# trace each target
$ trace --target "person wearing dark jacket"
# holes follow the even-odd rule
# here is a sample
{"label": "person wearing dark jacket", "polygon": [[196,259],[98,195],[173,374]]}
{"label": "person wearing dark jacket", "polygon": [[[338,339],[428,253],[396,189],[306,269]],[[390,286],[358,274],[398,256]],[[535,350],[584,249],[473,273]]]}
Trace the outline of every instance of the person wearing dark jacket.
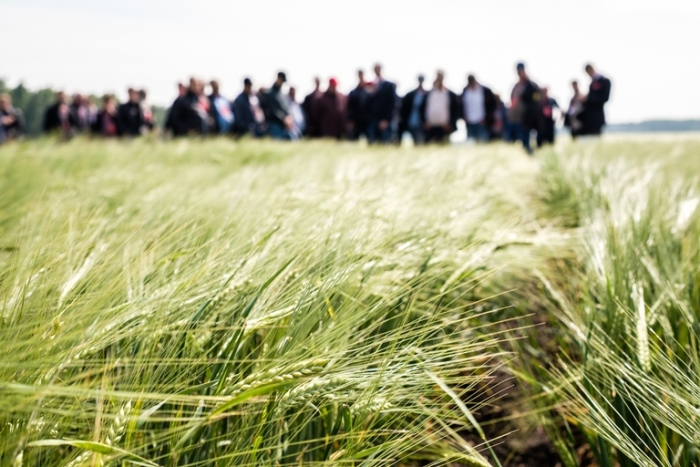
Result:
{"label": "person wearing dark jacket", "polygon": [[282,85],[287,81],[285,72],[279,72],[276,80],[271,88],[263,94],[264,98],[263,106],[270,136],[274,139],[280,139],[289,140],[296,139],[293,130],[294,126],[293,117],[291,116],[287,98],[282,91]]}
{"label": "person wearing dark jacket", "polygon": [[169,123],[174,136],[183,136],[191,134],[206,134],[208,130],[208,108],[203,107],[203,103],[206,99],[203,95],[203,84],[194,78],[191,78],[187,92],[182,96],[178,97],[171,108],[169,118]]}
{"label": "person wearing dark jacket", "polygon": [[494,93],[495,109],[493,113],[493,122],[490,131],[490,140],[492,141],[503,140],[505,136],[505,131],[508,125],[507,116],[507,110],[499,94]]}
{"label": "person wearing dark jacket", "polygon": [[177,83],[178,92],[178,96],[171,106],[168,110],[166,115],[166,119],[164,123],[164,128],[165,132],[170,132],[174,134],[173,119],[173,110],[177,101],[186,95],[187,89],[183,83]]}
{"label": "person wearing dark jacket", "polygon": [[541,90],[541,110],[542,114],[541,119],[541,124],[537,134],[537,144],[538,148],[543,146],[545,144],[554,144],[555,138],[555,125],[556,121],[555,114],[555,109],[559,110],[559,106],[556,100],[548,96],[548,88],[544,87]]}
{"label": "person wearing dark jacket", "polygon": [[435,142],[442,143],[446,142],[451,134],[457,129],[457,122],[461,116],[461,107],[459,97],[444,85],[444,72],[438,71],[432,90],[428,92],[422,104],[421,113],[423,116],[425,136],[425,143]]}
{"label": "person wearing dark jacket", "polygon": [[118,107],[117,115],[117,119],[119,130],[119,134],[123,136],[140,136],[145,123],[144,116],[139,94],[137,90],[130,88],[128,91],[128,101]]}
{"label": "person wearing dark jacket", "polygon": [[42,124],[42,131],[49,132],[60,131],[65,137],[71,137],[78,125],[75,115],[70,110],[67,100],[67,95],[62,91],[56,92],[56,102],[46,110],[44,116]]}
{"label": "person wearing dark jacket", "polygon": [[314,101],[311,114],[318,125],[318,134],[320,137],[340,139],[344,136],[347,128],[346,115],[346,97],[337,91],[338,81],[334,78],[330,78],[327,91]]}
{"label": "person wearing dark jacket", "polygon": [[320,78],[315,76],[314,81],[315,86],[313,91],[305,97],[301,107],[304,113],[306,126],[304,133],[306,136],[313,137],[320,137],[319,123],[315,118],[313,114],[313,109],[316,102],[323,94],[320,90]]}
{"label": "person wearing dark jacket", "polygon": [[493,93],[490,88],[482,85],[476,80],[475,76],[470,74],[467,79],[468,83],[464,89],[461,98],[463,110],[463,116],[466,123],[467,131],[467,138],[481,142],[485,142],[489,140],[491,136],[491,132],[494,122],[496,107],[496,101]]}
{"label": "person wearing dark jacket", "polygon": [[105,137],[113,137],[119,135],[118,115],[116,101],[115,97],[110,95],[106,95],[102,98],[103,104],[103,108],[99,111],[91,129],[92,129],[93,134]]}
{"label": "person wearing dark jacket", "polygon": [[138,90],[139,101],[142,111],[144,118],[144,129],[148,132],[152,132],[157,126],[157,122],[152,107],[148,104],[147,97],[147,93],[145,89],[140,89],[142,90]]}
{"label": "person wearing dark jacket", "polygon": [[376,79],[374,87],[375,89],[370,99],[370,111],[371,119],[368,134],[370,143],[377,142],[388,143],[392,141],[393,136],[392,123],[396,109],[396,85],[393,83],[384,79],[382,73],[382,68],[380,64],[376,64],[374,68]]}
{"label": "person wearing dark jacket", "polygon": [[572,139],[575,139],[582,134],[583,124],[580,119],[580,115],[583,110],[582,96],[580,92],[578,82],[574,80],[571,84],[574,94],[571,99],[564,120],[564,126],[569,128]]}
{"label": "person wearing dark jacket", "polygon": [[252,88],[252,81],[248,78],[244,78],[244,89],[236,98],[233,103],[235,133],[240,136],[249,134],[255,137],[260,136],[265,133],[265,117],[258,98]]}
{"label": "person wearing dark jacket", "polygon": [[399,114],[399,122],[398,139],[401,140],[404,132],[408,131],[413,140],[414,144],[422,144],[424,140],[423,129],[424,120],[422,111],[423,105],[427,91],[423,88],[424,78],[423,74],[417,77],[418,84],[417,88],[407,93],[402,99]]}
{"label": "person wearing dark jacket", "polygon": [[369,103],[370,95],[367,89],[367,84],[364,79],[364,70],[358,70],[358,85],[349,93],[347,103],[348,137],[351,140],[357,140],[362,135],[368,138],[368,128],[370,120],[369,109]]}
{"label": "person wearing dark jacket", "polygon": [[524,148],[528,154],[532,155],[533,152],[530,141],[532,131],[536,131],[540,128],[541,122],[541,95],[539,86],[530,79],[526,71],[524,63],[518,63],[516,69],[519,80],[514,87],[511,96],[511,104],[508,119],[515,124],[519,124],[520,138]]}
{"label": "person wearing dark jacket", "polygon": [[16,139],[22,136],[24,132],[25,123],[23,113],[20,109],[12,106],[12,100],[10,94],[0,94],[0,144],[6,141]]}
{"label": "person wearing dark jacket", "polygon": [[583,106],[584,110],[579,117],[583,124],[582,133],[588,135],[601,135],[603,127],[606,123],[604,108],[610,97],[611,87],[611,81],[604,76],[596,72],[592,65],[587,64],[585,68],[586,73],[591,77],[591,82],[587,96],[582,97]]}

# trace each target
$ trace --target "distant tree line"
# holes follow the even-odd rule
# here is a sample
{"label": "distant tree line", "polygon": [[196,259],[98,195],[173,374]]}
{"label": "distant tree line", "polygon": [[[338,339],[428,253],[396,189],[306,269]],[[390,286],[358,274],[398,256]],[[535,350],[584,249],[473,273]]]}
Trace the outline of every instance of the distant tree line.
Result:
{"label": "distant tree line", "polygon": [[[45,88],[34,91],[30,90],[22,83],[13,88],[9,87],[4,79],[0,79],[0,94],[6,93],[11,96],[13,106],[20,108],[23,112],[26,126],[25,131],[27,136],[39,136],[42,132],[42,123],[45,110],[54,103],[57,90],[49,88]],[[156,121],[162,124],[165,120],[166,109],[161,107],[153,106],[153,113]],[[99,96],[90,95],[88,98],[95,103],[98,104],[100,100]]]}

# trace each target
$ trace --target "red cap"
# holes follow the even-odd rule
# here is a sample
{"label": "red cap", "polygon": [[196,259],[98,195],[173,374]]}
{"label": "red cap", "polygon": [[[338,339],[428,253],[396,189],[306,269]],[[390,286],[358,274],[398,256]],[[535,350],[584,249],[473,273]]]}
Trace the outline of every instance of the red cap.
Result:
{"label": "red cap", "polygon": [[332,86],[337,87],[338,83],[338,80],[335,78],[330,78],[329,81],[329,85]]}

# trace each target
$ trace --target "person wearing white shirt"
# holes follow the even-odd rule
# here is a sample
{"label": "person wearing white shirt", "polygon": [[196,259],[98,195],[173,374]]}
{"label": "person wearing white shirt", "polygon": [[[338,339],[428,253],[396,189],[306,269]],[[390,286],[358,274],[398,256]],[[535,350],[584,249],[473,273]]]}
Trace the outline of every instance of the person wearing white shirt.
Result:
{"label": "person wearing white shirt", "polygon": [[296,91],[295,87],[290,87],[288,93],[287,97],[290,110],[290,115],[292,116],[294,124],[292,131],[297,139],[301,138],[305,129],[306,119],[301,105],[295,99],[296,95]]}
{"label": "person wearing white shirt", "polygon": [[473,140],[484,142],[490,140],[490,130],[494,120],[496,108],[494,94],[490,89],[478,83],[474,75],[468,75],[468,85],[464,89],[462,96],[463,112],[463,117],[466,123],[467,129],[467,138]]}
{"label": "person wearing white shirt", "polygon": [[456,121],[459,117],[457,112],[458,106],[458,97],[451,91],[444,86],[444,72],[438,71],[437,75],[433,88],[426,96],[423,103],[423,108],[425,135],[425,144],[432,141],[443,142],[456,128]]}

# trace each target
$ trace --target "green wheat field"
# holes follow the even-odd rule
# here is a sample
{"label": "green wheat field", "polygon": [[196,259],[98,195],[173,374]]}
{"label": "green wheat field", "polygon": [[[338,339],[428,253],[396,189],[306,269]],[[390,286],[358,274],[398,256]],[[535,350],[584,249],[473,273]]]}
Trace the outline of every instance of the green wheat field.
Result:
{"label": "green wheat field", "polygon": [[[31,141],[0,147],[0,466],[454,466],[559,465],[567,467],[700,466],[700,137],[663,137],[607,137],[600,141],[564,142],[529,159],[516,145],[404,148],[316,142],[294,144],[231,140]],[[529,441],[540,437],[552,463],[516,461]]]}

